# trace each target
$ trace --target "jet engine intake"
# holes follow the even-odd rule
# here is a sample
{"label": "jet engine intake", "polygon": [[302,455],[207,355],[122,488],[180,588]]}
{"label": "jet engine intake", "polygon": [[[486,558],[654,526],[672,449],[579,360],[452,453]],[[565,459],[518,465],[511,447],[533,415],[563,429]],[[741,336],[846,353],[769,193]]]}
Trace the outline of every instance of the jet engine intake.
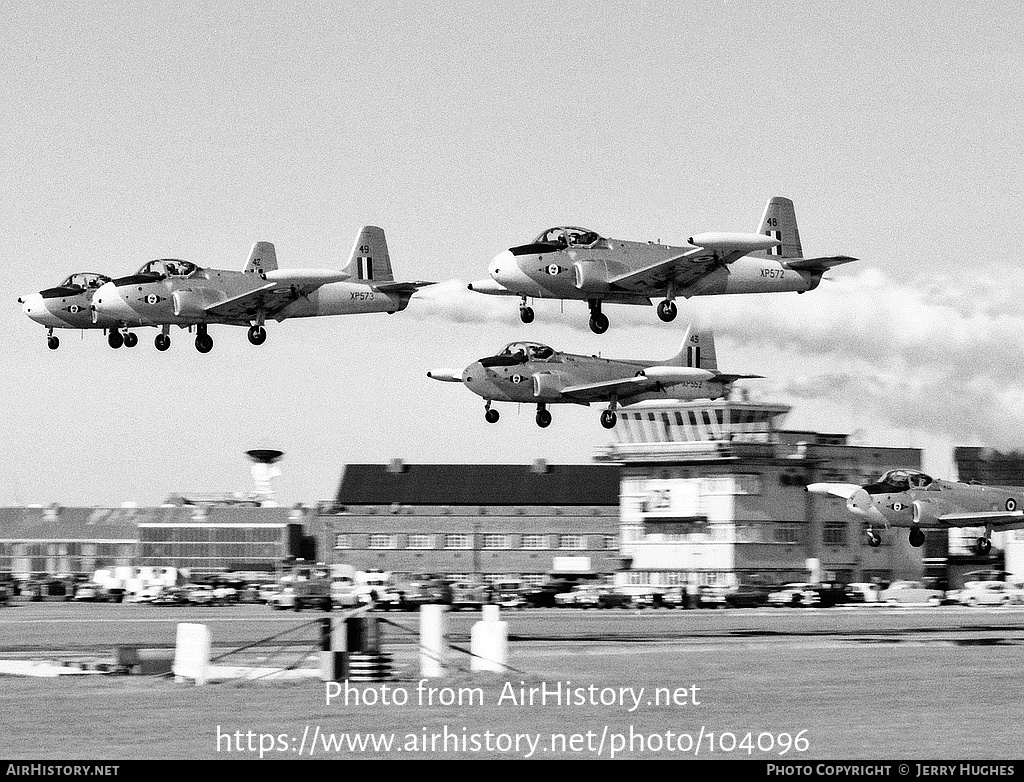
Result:
{"label": "jet engine intake", "polygon": [[172,293],[171,297],[175,316],[188,319],[205,320],[207,307],[215,303],[215,298],[205,291],[187,290],[177,290]]}
{"label": "jet engine intake", "polygon": [[533,394],[536,398],[544,400],[555,400],[560,398],[562,394],[562,389],[566,384],[565,380],[561,377],[559,373],[545,372],[535,373],[532,377],[532,384]]}
{"label": "jet engine intake", "polygon": [[916,500],[912,502],[913,521],[915,525],[933,525],[937,523],[937,518],[928,505],[920,500]]}
{"label": "jet engine intake", "polygon": [[609,289],[607,264],[603,261],[595,260],[578,261],[573,264],[574,284],[578,290],[588,293],[603,293]]}

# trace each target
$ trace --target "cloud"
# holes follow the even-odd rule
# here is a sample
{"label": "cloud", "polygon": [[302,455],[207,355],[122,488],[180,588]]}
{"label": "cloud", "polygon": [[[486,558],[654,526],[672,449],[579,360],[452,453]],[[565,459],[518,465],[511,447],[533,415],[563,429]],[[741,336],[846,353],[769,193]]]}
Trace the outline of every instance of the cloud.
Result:
{"label": "cloud", "polygon": [[[1024,308],[1019,306],[1020,291],[1024,289],[1024,271],[1013,269],[996,278],[956,273],[934,274],[900,278],[877,268],[848,269],[834,282],[826,280],[816,290],[803,295],[781,294],[700,297],[680,301],[680,324],[690,315],[715,329],[716,337],[755,357],[760,366],[742,368],[769,377],[757,394],[777,393],[794,400],[824,400],[897,428],[913,428],[962,441],[976,441],[1000,449],[1020,447],[1024,440]],[[491,297],[467,291],[463,281],[449,281],[421,292],[418,318],[441,317],[461,323],[519,324],[516,298]],[[584,302],[566,302],[560,315],[555,302],[536,302],[538,322],[553,322],[589,334]],[[659,327],[653,308],[607,305],[613,332]]]}

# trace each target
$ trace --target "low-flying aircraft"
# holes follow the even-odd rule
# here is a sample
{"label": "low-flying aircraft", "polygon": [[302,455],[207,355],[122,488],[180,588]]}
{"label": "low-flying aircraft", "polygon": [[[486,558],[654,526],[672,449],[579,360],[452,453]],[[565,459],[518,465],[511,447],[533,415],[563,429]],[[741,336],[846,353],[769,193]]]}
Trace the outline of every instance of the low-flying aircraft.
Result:
{"label": "low-flying aircraft", "polygon": [[605,333],[610,322],[601,310],[603,303],[650,305],[652,296],[664,296],[656,310],[661,321],[670,322],[677,316],[676,297],[814,290],[829,268],[858,259],[846,256],[804,258],[792,200],[775,196],[768,201],[756,233],[705,233],[689,236],[686,247],[606,238],[586,228],[564,226],[547,229],[531,242],[500,252],[489,264],[490,279],[471,282],[468,289],[482,293],[521,297],[520,314],[523,323],[533,322],[534,310],[526,304],[529,297],[587,301],[590,311],[590,329],[596,333]]}
{"label": "low-flying aircraft", "polygon": [[[91,307],[95,293],[104,284],[110,281],[111,277],[91,272],[78,272],[70,275],[57,286],[19,297],[18,301],[22,306],[23,311],[30,319],[47,327],[47,345],[52,350],[59,348],[59,339],[54,333],[54,329],[118,329],[121,324],[115,320],[104,317],[94,319]],[[126,330],[122,337],[125,346],[132,347],[137,344],[138,336]]]}
{"label": "low-flying aircraft", "polygon": [[608,407],[601,415],[601,424],[610,430],[617,422],[616,408],[649,399],[716,399],[726,395],[732,383],[743,378],[756,378],[761,376],[722,373],[718,371],[713,334],[709,331],[699,331],[691,324],[686,330],[680,351],[665,361],[619,360],[560,352],[537,342],[512,342],[496,355],[480,359],[462,370],[440,369],[428,371],[428,377],[440,381],[461,383],[486,400],[484,417],[490,424],[499,421],[499,411],[490,407],[495,400],[537,404],[536,423],[547,428],[552,419],[546,405],[562,403],[585,405],[607,403]]}
{"label": "low-flying aircraft", "polygon": [[[264,324],[269,319],[280,321],[290,318],[380,312],[392,313],[405,309],[413,293],[430,282],[417,281],[395,281],[383,229],[371,225],[361,228],[344,269],[278,269],[274,244],[258,241],[253,247],[244,271],[202,268],[193,263],[174,259],[161,259],[148,262],[133,275],[112,280],[99,288],[92,302],[96,317],[115,320],[123,327],[142,325],[162,328],[154,343],[159,351],[170,347],[170,327],[175,325],[196,330],[195,347],[200,353],[208,353],[214,345],[207,328],[211,324],[248,326],[248,340],[254,345],[262,345],[268,336]],[[110,346],[116,348],[123,344],[118,331],[108,336]]]}
{"label": "low-flying aircraft", "polygon": [[1024,488],[953,482],[934,478],[916,470],[894,469],[885,473],[875,482],[865,485],[841,483],[817,483],[806,486],[808,491],[845,498],[850,512],[864,519],[869,544],[874,547],[880,546],[879,528],[909,527],[909,543],[915,547],[923,546],[925,539],[924,529],[947,529],[953,527],[985,527],[985,534],[976,541],[977,552],[984,555],[991,551],[991,532],[1024,528],[1024,514],[1020,509],[1024,500]]}

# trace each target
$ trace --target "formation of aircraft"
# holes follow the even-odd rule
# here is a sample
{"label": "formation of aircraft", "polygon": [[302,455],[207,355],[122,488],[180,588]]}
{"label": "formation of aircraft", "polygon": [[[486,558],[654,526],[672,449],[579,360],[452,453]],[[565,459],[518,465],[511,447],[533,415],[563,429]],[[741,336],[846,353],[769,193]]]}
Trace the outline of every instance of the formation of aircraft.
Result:
{"label": "formation of aircraft", "polygon": [[[52,350],[59,348],[59,339],[54,333],[54,329],[112,329],[120,326],[116,321],[100,317],[93,320],[92,301],[97,290],[112,278],[92,272],[77,272],[71,274],[57,286],[19,297],[18,301],[22,306],[23,311],[30,319],[47,327],[47,345]],[[137,335],[128,331],[124,337],[127,345],[132,346],[137,343]]]}
{"label": "formation of aircraft", "polygon": [[1024,488],[954,482],[935,478],[917,470],[895,469],[885,473],[877,481],[864,485],[841,483],[817,483],[806,486],[808,492],[833,495],[846,499],[848,510],[864,520],[869,543],[873,547],[879,546],[881,541],[877,529],[890,527],[909,528],[909,544],[918,548],[925,543],[925,529],[947,529],[953,527],[985,527],[985,533],[976,540],[976,549],[982,556],[991,551],[991,532],[1024,528],[1024,514],[1021,509],[1024,498]]}
{"label": "formation of aircraft", "polygon": [[676,298],[708,295],[794,291],[801,293],[815,289],[828,269],[857,259],[844,255],[804,259],[792,200],[775,196],[768,201],[756,233],[702,233],[688,237],[685,247],[608,238],[586,228],[564,226],[547,229],[532,241],[501,252],[489,263],[490,278],[470,283],[468,289],[486,294],[520,297],[520,317],[525,324],[534,321],[535,313],[527,303],[529,297],[588,301],[591,330],[599,335],[608,329],[609,321],[602,311],[602,303],[651,305],[651,297],[663,297],[657,306],[658,318],[669,323],[677,316]]}
{"label": "formation of aircraft", "polygon": [[199,267],[190,261],[163,258],[146,263],[134,274],[118,278],[86,272],[72,274],[58,286],[23,296],[19,300],[27,317],[48,327],[47,340],[50,349],[57,349],[60,340],[53,334],[55,328],[103,329],[112,348],[135,347],[139,338],[131,329],[144,326],[160,328],[154,344],[162,352],[170,347],[170,328],[176,326],[196,331],[195,346],[200,353],[208,353],[214,345],[207,326],[214,324],[248,326],[248,340],[256,346],[266,342],[265,321],[272,319],[279,322],[289,318],[380,312],[394,313],[406,308],[412,295],[430,281],[395,281],[383,229],[364,225],[357,237],[344,269],[278,269],[275,246],[269,242],[255,242],[243,271]]}
{"label": "formation of aircraft", "polygon": [[512,342],[498,354],[475,361],[463,370],[439,369],[429,371],[427,376],[438,381],[460,383],[486,400],[484,417],[490,424],[499,421],[499,411],[490,407],[494,401],[537,404],[536,424],[546,428],[552,421],[547,405],[564,403],[584,405],[608,403],[600,419],[605,428],[614,428],[617,419],[616,408],[649,399],[717,399],[726,395],[732,383],[740,379],[761,376],[722,373],[718,369],[713,334],[709,331],[697,331],[692,324],[687,328],[679,353],[664,361],[629,359],[617,360],[560,352],[537,342]]}
{"label": "formation of aircraft", "polygon": [[[430,282],[420,281],[395,281],[383,229],[375,226],[361,228],[344,269],[278,269],[274,245],[268,242],[256,242],[243,271],[202,268],[191,262],[172,259],[151,260],[132,275],[111,280],[100,287],[93,296],[92,309],[98,319],[118,322],[122,330],[134,326],[155,326],[161,329],[154,342],[161,352],[170,346],[170,327],[196,328],[195,349],[207,354],[214,345],[207,326],[214,324],[246,326],[250,343],[261,346],[268,336],[264,325],[269,318],[280,322],[290,318],[381,312],[393,313],[405,309],[413,293]],[[110,346],[116,348],[123,344],[122,331],[114,330],[107,335]]]}

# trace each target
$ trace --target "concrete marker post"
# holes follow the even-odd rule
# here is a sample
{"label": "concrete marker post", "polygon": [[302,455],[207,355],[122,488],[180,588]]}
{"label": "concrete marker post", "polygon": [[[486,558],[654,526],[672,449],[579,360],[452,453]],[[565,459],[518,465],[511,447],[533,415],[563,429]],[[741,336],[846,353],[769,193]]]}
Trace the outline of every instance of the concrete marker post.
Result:
{"label": "concrete marker post", "polygon": [[471,671],[484,671],[503,672],[507,670],[508,656],[508,629],[507,622],[501,621],[499,607],[495,605],[485,605],[482,612],[482,620],[475,623],[471,630],[471,647],[472,657],[470,663]]}
{"label": "concrete marker post", "polygon": [[439,604],[423,604],[420,609],[420,668],[421,676],[425,678],[436,678],[444,675],[445,641],[444,615],[447,607]]}

